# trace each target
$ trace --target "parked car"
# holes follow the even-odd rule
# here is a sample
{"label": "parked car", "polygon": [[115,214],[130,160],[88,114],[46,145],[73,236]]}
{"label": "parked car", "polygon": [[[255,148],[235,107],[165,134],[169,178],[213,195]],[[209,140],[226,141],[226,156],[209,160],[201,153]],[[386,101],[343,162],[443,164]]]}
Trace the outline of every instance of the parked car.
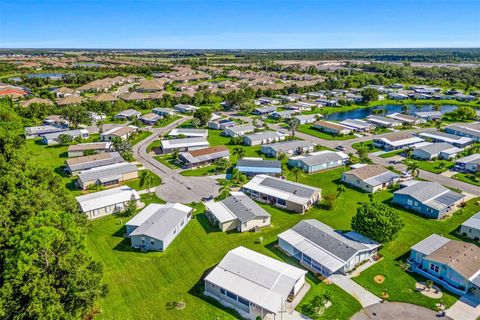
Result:
{"label": "parked car", "polygon": [[346,147],[345,147],[341,145],[339,146],[338,146],[334,149],[341,151],[346,151]]}

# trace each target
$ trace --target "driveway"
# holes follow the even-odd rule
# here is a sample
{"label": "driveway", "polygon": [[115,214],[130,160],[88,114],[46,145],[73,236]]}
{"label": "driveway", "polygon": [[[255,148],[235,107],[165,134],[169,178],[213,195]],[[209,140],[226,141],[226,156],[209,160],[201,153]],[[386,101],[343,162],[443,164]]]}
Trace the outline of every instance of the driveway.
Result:
{"label": "driveway", "polygon": [[340,287],[349,294],[357,300],[358,300],[363,307],[367,307],[371,305],[377,304],[382,300],[373,294],[369,291],[364,288],[351,279],[344,275],[338,274],[334,274],[331,277],[331,282]]}
{"label": "driveway", "polygon": [[353,316],[351,320],[426,320],[440,319],[451,320],[448,316],[438,318],[435,311],[419,306],[407,303],[391,302],[385,302],[372,305],[360,311]]}
{"label": "driveway", "polygon": [[476,302],[472,301],[465,297],[462,297],[453,305],[448,309],[446,311],[447,316],[455,320],[475,320],[480,317],[480,305]]}
{"label": "driveway", "polygon": [[181,175],[176,171],[164,165],[157,161],[150,155],[146,151],[148,145],[158,138],[162,134],[171,130],[180,124],[189,120],[190,118],[186,117],[177,120],[167,126],[160,128],[151,128],[153,134],[135,145],[133,149],[135,159],[158,176],[162,178],[162,184],[155,189],[155,192],[158,197],[168,202],[188,203],[201,201],[203,197],[215,196],[219,194],[219,186],[217,181],[208,177],[185,177]]}

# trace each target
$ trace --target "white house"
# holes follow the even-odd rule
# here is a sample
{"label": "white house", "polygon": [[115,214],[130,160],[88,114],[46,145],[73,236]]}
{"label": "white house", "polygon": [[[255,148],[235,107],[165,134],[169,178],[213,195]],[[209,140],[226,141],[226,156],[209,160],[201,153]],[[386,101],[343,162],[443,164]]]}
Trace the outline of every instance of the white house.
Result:
{"label": "white house", "polygon": [[122,140],[126,140],[139,129],[137,127],[130,125],[128,126],[118,126],[100,134],[100,140],[105,142],[111,141],[116,138],[120,138]]}
{"label": "white house", "polygon": [[208,136],[208,131],[207,129],[203,129],[183,128],[175,128],[167,135],[175,137],[179,136],[192,137],[196,137],[207,138]]}
{"label": "white house", "polygon": [[165,140],[161,140],[161,147],[164,153],[170,153],[176,151],[182,152],[187,151],[191,151],[210,147],[209,146],[209,142],[206,139],[201,137],[195,138],[175,139]]}
{"label": "white house", "polygon": [[480,240],[480,212],[477,212],[477,213],[463,223],[460,227],[459,233],[463,236],[478,241]]}
{"label": "white house", "polygon": [[145,251],[151,250],[158,251],[164,251],[183,230],[191,219],[192,217],[193,208],[177,203],[158,204],[154,203],[147,206],[134,217],[126,223],[127,237],[130,238],[132,247]]}
{"label": "white house", "polygon": [[243,136],[250,133],[254,132],[256,128],[255,126],[248,124],[244,124],[246,125],[237,125],[225,128],[224,127],[223,134],[224,136],[230,137]]}
{"label": "white house", "polygon": [[287,135],[283,133],[279,132],[271,131],[267,131],[263,132],[259,132],[252,134],[244,136],[244,144],[247,145],[252,146],[266,144],[280,141],[285,140]]}
{"label": "white house", "polygon": [[424,143],[422,146],[414,148],[412,156],[415,158],[423,160],[431,160],[437,158],[447,160],[456,157],[458,153],[462,151],[463,149],[458,148],[448,143],[444,142],[438,143]]}
{"label": "white house", "polygon": [[52,133],[44,134],[42,137],[42,143],[47,145],[56,144],[60,143],[60,136],[65,135],[69,136],[73,139],[79,137],[82,139],[87,139],[89,138],[89,134],[88,130],[84,129],[77,129],[79,130],[74,130],[64,131]]}
{"label": "white house", "polygon": [[398,182],[400,177],[395,173],[390,171],[383,167],[379,165],[366,165],[343,173],[341,178],[342,182],[360,189],[367,192],[372,193],[382,190]]}

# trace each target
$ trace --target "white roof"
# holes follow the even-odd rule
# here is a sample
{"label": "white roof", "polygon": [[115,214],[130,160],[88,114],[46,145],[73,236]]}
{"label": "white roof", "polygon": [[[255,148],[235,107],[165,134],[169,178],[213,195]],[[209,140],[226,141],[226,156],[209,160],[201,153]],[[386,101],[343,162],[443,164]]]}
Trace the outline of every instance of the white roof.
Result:
{"label": "white roof", "polygon": [[220,202],[209,201],[204,203],[205,207],[213,214],[220,223],[223,223],[237,219],[237,217]]}
{"label": "white roof", "polygon": [[477,212],[477,213],[463,223],[462,226],[464,226],[479,230],[480,230],[480,212]]}
{"label": "white roof", "polygon": [[219,264],[209,273],[205,280],[225,289],[274,313],[282,310],[282,306],[285,302],[298,280],[305,276],[307,272],[298,268],[248,249],[240,246],[235,249],[229,251]]}
{"label": "white roof", "polygon": [[435,234],[433,234],[411,247],[411,249],[421,253],[425,255],[428,255],[432,253],[441,247],[445,244],[450,241],[450,240],[442,236]]}
{"label": "white roof", "polygon": [[76,197],[76,199],[80,206],[82,212],[86,212],[121,203],[125,202],[130,201],[133,195],[137,201],[140,197],[137,192],[137,191],[127,186],[121,186],[114,188],[110,189],[89,194]]}
{"label": "white roof", "polygon": [[209,146],[209,143],[205,138],[201,137],[199,138],[193,138],[177,139],[163,140],[161,141],[162,147],[162,148],[166,149],[171,148],[181,148],[188,147],[205,146]]}
{"label": "white roof", "polygon": [[208,134],[208,130],[206,129],[200,129],[182,128],[175,128],[168,134],[171,136],[184,135],[190,137],[206,137]]}
{"label": "white roof", "polygon": [[418,137],[417,137],[414,136],[409,138],[400,140],[392,141],[387,138],[381,138],[382,141],[388,144],[396,147],[399,146],[414,144],[416,143],[423,142],[424,140]]}

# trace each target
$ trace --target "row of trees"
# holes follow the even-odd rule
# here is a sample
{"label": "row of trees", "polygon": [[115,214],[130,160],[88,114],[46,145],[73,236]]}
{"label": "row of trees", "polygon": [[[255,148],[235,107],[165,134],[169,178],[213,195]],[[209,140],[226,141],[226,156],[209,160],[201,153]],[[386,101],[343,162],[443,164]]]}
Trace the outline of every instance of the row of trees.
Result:
{"label": "row of trees", "polygon": [[103,275],[102,266],[91,258],[85,247],[85,236],[88,226],[85,216],[79,213],[75,201],[67,191],[60,177],[40,164],[28,153],[23,135],[23,119],[17,115],[8,100],[0,100],[0,200],[2,204],[0,210],[0,319],[77,319],[89,317],[95,312],[96,301],[108,291],[102,279]]}

